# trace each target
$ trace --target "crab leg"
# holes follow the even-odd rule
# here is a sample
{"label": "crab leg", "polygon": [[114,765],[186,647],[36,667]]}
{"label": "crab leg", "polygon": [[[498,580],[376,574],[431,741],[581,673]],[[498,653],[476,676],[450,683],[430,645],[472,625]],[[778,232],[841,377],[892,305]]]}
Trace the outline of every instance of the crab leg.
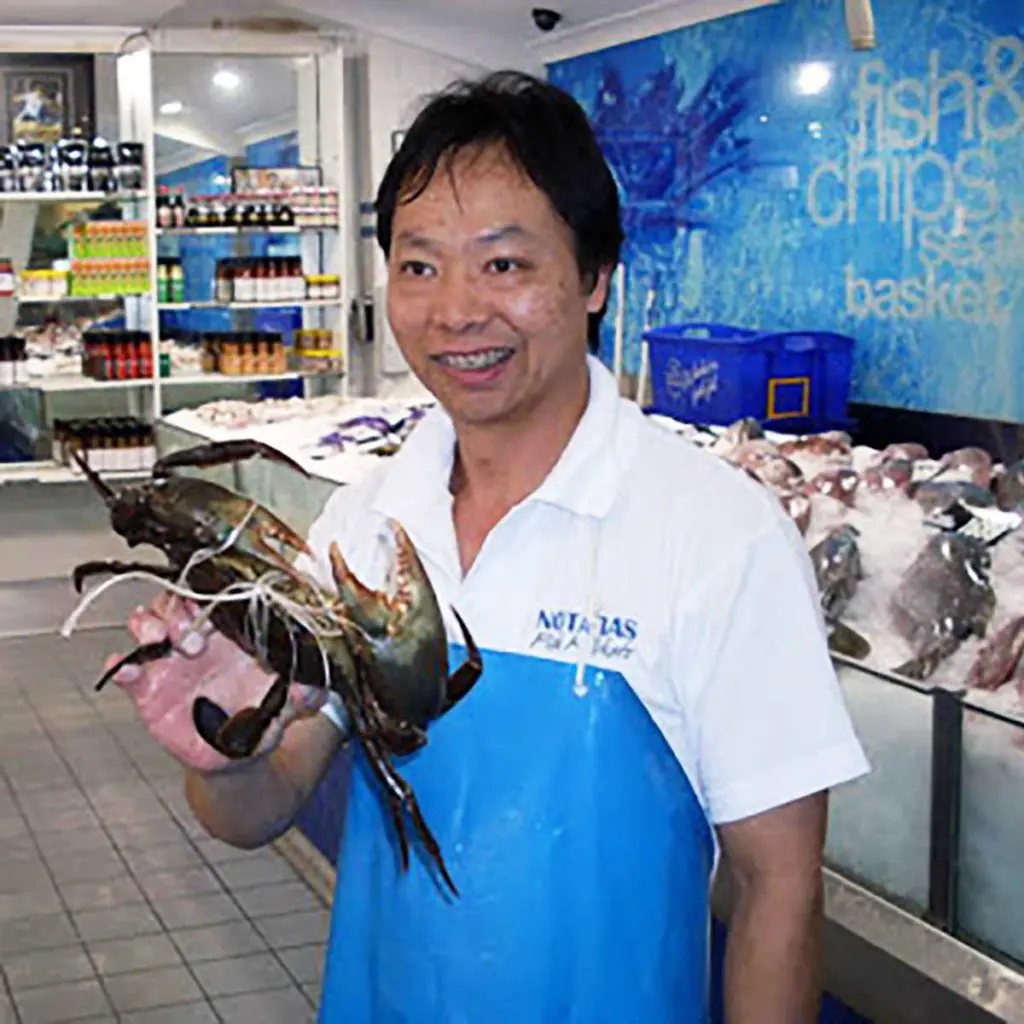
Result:
{"label": "crab leg", "polygon": [[362,743],[370,766],[383,788],[398,835],[403,871],[408,871],[410,855],[402,814],[403,809],[408,812],[415,830],[425,849],[453,895],[458,896],[459,892],[449,873],[440,847],[425,821],[414,793],[409,785],[392,766],[387,756],[381,749],[375,738],[362,737]]}
{"label": "crab leg", "polygon": [[481,654],[468,628],[456,609],[452,608],[452,613],[455,617],[461,629],[467,649],[467,660],[453,673],[448,677],[445,703],[442,714],[449,712],[455,705],[467,695],[482,675],[483,663]]}
{"label": "crab leg", "polygon": [[141,665],[165,657],[172,652],[173,646],[169,638],[155,643],[140,645],[108,669],[96,684],[94,689],[98,692],[124,667],[130,665]]}
{"label": "crab leg", "polygon": [[309,472],[287,455],[264,443],[253,439],[242,439],[209,443],[167,454],[156,460],[152,471],[154,478],[166,477],[171,469],[179,467],[211,467],[244,460],[258,455],[280,463],[300,472],[304,476],[309,477]]}
{"label": "crab leg", "polygon": [[408,812],[416,834],[453,895],[458,896],[458,891],[448,871],[440,847],[428,826],[412,789],[391,763],[387,752],[383,749],[381,741],[385,740],[400,753],[412,753],[426,742],[425,734],[414,727],[392,726],[380,712],[373,698],[371,681],[365,675],[372,662],[357,657],[357,683],[362,700],[352,702],[355,706],[350,713],[371,768],[383,788],[399,841],[403,872],[409,868],[409,848],[402,812]]}
{"label": "crab leg", "polygon": [[289,686],[288,680],[282,676],[278,676],[258,706],[243,708],[229,716],[219,705],[205,697],[197,697],[193,704],[193,722],[198,733],[210,746],[229,759],[237,760],[251,756],[258,748],[268,728],[286,706]]}
{"label": "crab leg", "polygon": [[[449,873],[440,847],[425,821],[417,800],[410,786],[392,766],[387,756],[380,751],[376,741],[370,741],[371,762],[377,757],[376,764],[391,800],[396,800],[399,807],[405,809],[412,820],[413,826],[425,849],[453,895],[458,896],[459,892]],[[406,854],[403,865],[408,869],[408,855]]]}

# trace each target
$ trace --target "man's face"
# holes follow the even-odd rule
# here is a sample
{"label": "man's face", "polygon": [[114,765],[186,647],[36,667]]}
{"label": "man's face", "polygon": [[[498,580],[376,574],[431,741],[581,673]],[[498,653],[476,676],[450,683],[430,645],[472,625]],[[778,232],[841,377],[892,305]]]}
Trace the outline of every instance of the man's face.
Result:
{"label": "man's face", "polygon": [[573,399],[587,355],[587,313],[601,310],[607,289],[607,273],[603,271],[593,289],[580,276],[570,231],[545,196],[500,148],[459,157],[450,174],[443,163],[426,190],[413,201],[396,206],[389,263],[388,316],[396,340],[412,370],[457,422],[477,425],[515,422],[547,403]]}

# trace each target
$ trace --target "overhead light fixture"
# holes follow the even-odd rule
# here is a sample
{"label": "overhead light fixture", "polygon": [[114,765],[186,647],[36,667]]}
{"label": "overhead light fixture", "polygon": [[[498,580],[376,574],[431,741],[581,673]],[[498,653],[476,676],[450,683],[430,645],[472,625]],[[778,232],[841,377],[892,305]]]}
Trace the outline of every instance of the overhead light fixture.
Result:
{"label": "overhead light fixture", "polygon": [[814,95],[822,93],[829,85],[832,79],[832,69],[828,64],[821,62],[808,62],[800,65],[797,72],[795,86],[797,92],[804,95]]}
{"label": "overhead light fixture", "polygon": [[159,111],[162,115],[169,116],[174,116],[181,113],[183,109],[183,104],[179,101],[169,101],[164,103],[160,106]]}
{"label": "overhead light fixture", "polygon": [[847,29],[851,44],[854,50],[870,50],[876,47],[876,41],[875,24],[871,0],[845,0],[844,10]]}
{"label": "overhead light fixture", "polygon": [[236,72],[226,69],[221,69],[216,72],[213,77],[213,84],[219,88],[228,91],[232,91],[238,88],[241,83],[241,78]]}

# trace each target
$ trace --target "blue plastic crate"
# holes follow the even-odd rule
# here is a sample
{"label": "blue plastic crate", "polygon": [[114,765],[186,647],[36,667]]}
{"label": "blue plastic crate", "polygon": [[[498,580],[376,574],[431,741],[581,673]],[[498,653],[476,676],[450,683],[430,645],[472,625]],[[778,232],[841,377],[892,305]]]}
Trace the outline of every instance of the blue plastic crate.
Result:
{"label": "blue plastic crate", "polygon": [[779,432],[806,432],[836,428],[849,424],[846,411],[851,377],[854,339],[833,332],[805,331],[766,332],[726,325],[706,323],[685,323],[650,329],[643,336],[649,347],[654,411],[688,422],[725,426],[748,416]]}

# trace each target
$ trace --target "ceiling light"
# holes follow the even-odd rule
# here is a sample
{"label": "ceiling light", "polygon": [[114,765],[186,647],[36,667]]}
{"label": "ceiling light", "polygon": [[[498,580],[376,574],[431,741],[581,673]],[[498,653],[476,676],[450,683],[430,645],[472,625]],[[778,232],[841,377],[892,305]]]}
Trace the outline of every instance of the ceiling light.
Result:
{"label": "ceiling light", "polygon": [[800,65],[797,73],[795,87],[798,93],[805,95],[814,95],[823,92],[828,86],[832,79],[832,71],[829,65],[821,62],[810,62]]}
{"label": "ceiling light", "polygon": [[844,9],[847,28],[853,50],[870,50],[876,47],[876,40],[875,23],[871,0],[845,0]]}
{"label": "ceiling light", "polygon": [[164,103],[160,106],[159,111],[162,115],[173,116],[181,113],[183,109],[183,104],[179,101],[169,101]]}
{"label": "ceiling light", "polygon": [[213,84],[219,88],[227,91],[231,91],[237,88],[241,83],[240,77],[236,72],[222,68],[213,75]]}

